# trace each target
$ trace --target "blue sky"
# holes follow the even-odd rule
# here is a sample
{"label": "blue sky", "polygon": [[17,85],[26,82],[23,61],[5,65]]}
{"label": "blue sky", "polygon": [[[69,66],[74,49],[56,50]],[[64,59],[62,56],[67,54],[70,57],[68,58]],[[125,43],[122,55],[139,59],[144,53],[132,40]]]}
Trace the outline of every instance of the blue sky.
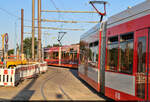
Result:
{"label": "blue sky", "polygon": [[[25,9],[24,10],[24,16],[25,20],[24,25],[27,26],[31,26],[32,12],[32,0],[1,0],[0,7],[0,34],[2,34],[7,32],[9,35],[9,48],[13,48],[16,47],[16,43],[20,43],[20,36],[21,26],[20,22],[21,21],[16,18],[21,16],[21,8]],[[59,10],[88,11],[93,11],[94,9],[87,3],[91,0],[42,0],[42,10],[56,10],[56,6]],[[73,24],[69,23],[42,23],[42,26],[55,27],[63,28],[82,29],[86,29],[83,31],[66,31],[67,33],[62,40],[62,44],[65,45],[73,44],[74,43],[78,43],[80,39],[80,35],[81,35],[93,26],[96,24],[82,23]],[[99,16],[96,14],[74,14],[54,13],[42,13],[42,18],[53,20],[75,20],[82,21],[99,21]],[[111,16],[124,10],[129,6],[133,6],[146,0],[105,0],[110,3],[107,6],[107,16],[104,18],[106,19]],[[59,30],[42,30],[42,40],[43,46],[52,45],[53,43],[57,43],[57,40],[55,39],[58,35]],[[31,32],[31,28],[24,28],[24,32]],[[27,34],[23,36],[25,37],[29,37],[32,35]],[[45,31],[46,32],[50,33],[50,35],[44,35]],[[37,4],[37,0],[35,0],[36,2],[36,6],[35,10],[37,11]],[[3,11],[3,9],[8,10],[9,14],[5,11]],[[0,48],[2,43],[0,37]],[[36,11],[35,17],[36,19],[37,17],[37,12]],[[54,5],[55,2],[55,7]]]}

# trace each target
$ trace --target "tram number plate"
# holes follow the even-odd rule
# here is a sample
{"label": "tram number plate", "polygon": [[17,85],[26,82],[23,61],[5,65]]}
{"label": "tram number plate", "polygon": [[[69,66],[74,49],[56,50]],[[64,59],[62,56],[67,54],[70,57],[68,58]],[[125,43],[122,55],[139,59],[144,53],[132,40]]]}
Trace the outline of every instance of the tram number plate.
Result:
{"label": "tram number plate", "polygon": [[120,93],[116,92],[115,93],[115,98],[119,100],[120,100]]}

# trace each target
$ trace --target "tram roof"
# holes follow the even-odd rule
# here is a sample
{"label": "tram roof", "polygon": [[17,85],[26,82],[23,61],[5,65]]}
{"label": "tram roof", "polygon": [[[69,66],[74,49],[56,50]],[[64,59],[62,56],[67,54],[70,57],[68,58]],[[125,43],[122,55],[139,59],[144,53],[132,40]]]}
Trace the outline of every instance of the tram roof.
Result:
{"label": "tram roof", "polygon": [[83,39],[89,36],[95,34],[98,30],[99,32],[100,27],[100,23],[97,24],[93,27],[83,34],[82,34],[80,38]]}
{"label": "tram roof", "polygon": [[[72,47],[73,49],[78,51],[79,49],[79,44],[73,44],[71,45],[65,45],[61,46],[61,50],[64,51],[70,50]],[[44,52],[52,52],[50,51],[54,52],[58,52],[59,51],[59,47],[52,47],[50,48],[44,48]]]}
{"label": "tram roof", "polygon": [[145,16],[149,14],[150,14],[150,0],[147,0],[137,5],[130,8],[128,8],[128,9],[123,11],[108,18],[107,23],[107,28],[109,28],[113,26],[114,26],[127,22],[143,16]]}

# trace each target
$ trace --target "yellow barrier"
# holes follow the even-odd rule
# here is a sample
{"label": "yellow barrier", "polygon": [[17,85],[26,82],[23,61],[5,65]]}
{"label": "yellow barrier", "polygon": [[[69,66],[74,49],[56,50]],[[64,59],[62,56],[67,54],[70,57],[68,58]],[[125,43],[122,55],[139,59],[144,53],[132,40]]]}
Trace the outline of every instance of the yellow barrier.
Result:
{"label": "yellow barrier", "polygon": [[10,60],[11,61],[7,61],[7,65],[6,66],[7,68],[12,67],[16,67],[18,65],[23,65],[27,64],[27,61],[26,60],[22,61]]}

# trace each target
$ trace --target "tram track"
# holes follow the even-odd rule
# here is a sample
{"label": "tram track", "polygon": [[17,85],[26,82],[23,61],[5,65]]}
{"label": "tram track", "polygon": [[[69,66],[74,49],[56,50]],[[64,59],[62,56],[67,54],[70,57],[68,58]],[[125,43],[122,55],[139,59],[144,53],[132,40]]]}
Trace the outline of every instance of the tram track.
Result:
{"label": "tram track", "polygon": [[[51,74],[51,76],[48,75],[47,77],[49,78],[45,79],[41,85],[40,90],[42,96],[44,100],[47,100],[46,94],[44,92],[44,87],[47,82],[51,80],[55,77],[56,77],[57,73],[63,73],[57,69],[57,71]],[[58,86],[61,92],[62,93],[64,93],[62,94],[68,98],[66,99],[72,100],[70,96],[65,92],[61,85]],[[65,73],[67,72],[62,72]],[[61,84],[63,84],[62,82]]]}
{"label": "tram track", "polygon": [[70,96],[65,92],[61,86],[59,86],[59,88],[64,95],[69,99],[72,100]]}
{"label": "tram track", "polygon": [[[70,100],[72,100],[72,99],[64,90],[60,84],[59,87],[59,88],[64,95]],[[65,78],[67,74],[63,74],[64,76]],[[64,73],[66,73],[65,71]],[[64,82],[65,82],[65,81],[64,80]]]}
{"label": "tram track", "polygon": [[44,85],[50,80],[55,77],[55,74],[58,72],[56,72],[52,74],[54,76],[52,76],[45,80],[44,81],[42,84],[40,89],[41,93],[42,96],[44,100],[48,100],[47,99],[44,93]]}

